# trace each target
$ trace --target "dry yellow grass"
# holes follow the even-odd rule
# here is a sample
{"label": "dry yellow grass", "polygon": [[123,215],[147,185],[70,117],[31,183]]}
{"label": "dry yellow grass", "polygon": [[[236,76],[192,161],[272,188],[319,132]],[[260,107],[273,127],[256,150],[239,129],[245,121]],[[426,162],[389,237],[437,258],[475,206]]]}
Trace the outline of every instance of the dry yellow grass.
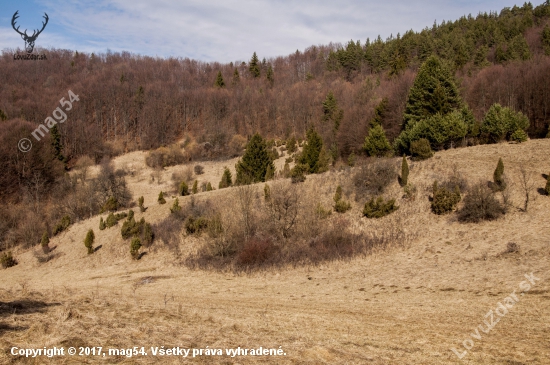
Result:
{"label": "dry yellow grass", "polygon": [[[411,239],[406,246],[347,261],[332,262],[313,267],[274,269],[246,275],[188,270],[170,251],[158,247],[137,262],[130,259],[128,241],[122,241],[118,227],[98,231],[99,217],[77,223],[50,242],[59,256],[46,263],[38,263],[31,250],[14,252],[20,264],[3,272],[0,287],[0,343],[5,352],[0,352],[0,362],[8,364],[152,363],[245,364],[260,363],[297,364],[550,364],[550,198],[537,194],[526,213],[514,208],[499,221],[461,225],[452,215],[436,216],[430,213],[428,197],[433,180],[445,178],[455,164],[469,182],[491,180],[498,158],[502,157],[512,190],[511,203],[518,208],[524,204],[518,181],[519,167],[525,166],[541,188],[545,185],[541,174],[550,173],[550,139],[517,144],[503,144],[472,147],[439,152],[430,160],[412,163],[409,180],[419,188],[415,202],[405,202],[397,182],[391,186],[388,195],[396,198],[401,209],[380,221],[360,218],[361,205],[357,204],[345,215],[354,221],[354,229],[379,230],[401,223]],[[98,346],[116,348],[145,347],[149,353],[152,346],[195,348],[284,348],[286,357],[253,357],[203,356],[190,359],[175,357],[68,357],[27,359],[10,356],[11,346],[23,348]],[[169,214],[172,198],[163,206],[156,204],[157,192],[171,188],[170,176],[176,167],[165,169],[163,184],[149,183],[150,170],[143,166],[143,152],[135,152],[116,159],[116,165],[135,169],[135,175],[127,179],[135,199],[142,194],[149,209],[144,213],[136,212],[136,219],[144,215],[149,222],[157,222]],[[531,271],[540,279],[496,325],[488,334],[479,331],[481,338],[461,361],[451,350],[453,346],[463,352],[462,342],[486,319],[485,314],[520,286]],[[343,171],[308,177],[304,185],[308,199],[321,201],[326,207],[331,206],[336,184],[342,184],[347,200],[351,200],[350,173]],[[235,160],[221,162],[204,162],[205,174],[198,177],[217,187],[224,165],[234,169]],[[103,245],[94,255],[88,256],[82,242],[88,228],[93,228],[96,234],[95,245]],[[196,246],[197,238],[184,238],[180,245],[181,256]],[[198,195],[220,200],[232,190],[226,189]],[[520,245],[520,253],[501,254],[509,241]]]}

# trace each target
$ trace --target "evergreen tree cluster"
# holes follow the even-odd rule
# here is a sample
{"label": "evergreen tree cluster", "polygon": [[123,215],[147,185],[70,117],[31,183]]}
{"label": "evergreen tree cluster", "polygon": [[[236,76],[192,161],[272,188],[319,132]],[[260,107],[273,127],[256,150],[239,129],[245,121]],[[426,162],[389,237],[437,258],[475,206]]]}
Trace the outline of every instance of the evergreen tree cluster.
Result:
{"label": "evergreen tree cluster", "polygon": [[[506,7],[500,12],[480,13],[476,16],[463,16],[455,21],[443,21],[439,24],[434,23],[432,27],[427,27],[420,32],[408,31],[403,34],[392,35],[384,41],[379,35],[375,40],[367,39],[365,43],[351,40],[344,46],[328,54],[325,67],[330,71],[341,71],[346,79],[351,79],[354,73],[366,68],[375,73],[385,71],[391,76],[399,73],[410,66],[421,64],[432,55],[436,55],[447,62],[454,69],[460,69],[470,61],[477,66],[484,66],[488,63],[487,56],[494,54],[493,63],[503,63],[515,60],[525,60],[531,58],[531,51],[524,36],[526,30],[534,25],[539,24],[550,14],[550,4],[545,2],[535,7],[529,1],[522,6]],[[550,30],[543,34],[543,44],[550,53]]]}

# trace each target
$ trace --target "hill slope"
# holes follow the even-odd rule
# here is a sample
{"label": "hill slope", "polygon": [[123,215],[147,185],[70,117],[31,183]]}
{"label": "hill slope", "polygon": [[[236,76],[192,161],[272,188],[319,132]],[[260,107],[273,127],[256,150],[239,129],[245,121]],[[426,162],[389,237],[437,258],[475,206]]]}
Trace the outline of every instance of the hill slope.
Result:
{"label": "hill slope", "polygon": [[[68,231],[50,240],[57,257],[45,263],[39,263],[32,250],[15,252],[19,264],[2,272],[0,297],[2,312],[0,344],[7,351],[0,354],[3,363],[71,363],[71,357],[29,359],[15,358],[8,353],[12,346],[35,348],[46,346],[97,346],[116,348],[145,347],[149,356],[97,358],[86,357],[88,364],[108,360],[118,363],[182,363],[178,357],[152,357],[150,346],[221,349],[232,348],[282,348],[287,356],[259,357],[197,356],[188,363],[365,364],[409,363],[414,364],[541,364],[550,363],[548,340],[550,333],[550,224],[548,220],[550,198],[536,193],[527,213],[513,207],[501,220],[476,224],[458,224],[454,215],[436,216],[430,212],[428,198],[433,180],[443,178],[455,167],[471,183],[481,179],[490,181],[499,156],[504,160],[506,174],[510,177],[511,202],[516,208],[524,205],[518,177],[520,167],[525,166],[539,187],[545,186],[542,174],[550,173],[550,139],[516,144],[485,145],[439,152],[431,160],[411,163],[410,179],[419,189],[416,201],[401,200],[402,191],[395,182],[387,193],[398,199],[400,209],[392,215],[375,222],[360,217],[358,204],[346,215],[360,230],[384,229],[384,224],[402,224],[409,237],[405,246],[376,252],[372,255],[307,267],[272,269],[244,275],[188,269],[180,262],[202,242],[197,237],[182,237],[178,251],[170,251],[157,241],[140,261],[130,260],[128,241],[123,241],[118,227],[97,231],[99,217],[75,223]],[[118,158],[114,163],[136,171],[127,181],[135,197],[143,195],[149,210],[135,215],[154,223],[169,215],[172,198],[164,205],[155,204],[159,189],[168,190],[170,173],[183,167],[177,166],[164,171],[164,184],[147,183],[151,171],[143,165],[143,152],[134,152]],[[330,203],[336,182],[349,180],[353,170],[308,176],[303,188]],[[479,330],[479,325],[486,329],[487,314],[514,291],[519,300],[500,320],[489,333]],[[224,165],[234,166],[234,161],[204,163],[205,173],[200,179],[217,185]],[[96,231],[96,245],[103,246],[93,255],[87,256],[82,242],[89,227]],[[223,199],[232,189],[198,194],[197,198]],[[520,285],[531,272],[537,278],[529,291],[520,294]],[[461,342],[470,339],[474,344],[461,361],[450,348],[456,348],[459,354],[466,351]],[[519,253],[505,253],[509,241],[519,245]]]}

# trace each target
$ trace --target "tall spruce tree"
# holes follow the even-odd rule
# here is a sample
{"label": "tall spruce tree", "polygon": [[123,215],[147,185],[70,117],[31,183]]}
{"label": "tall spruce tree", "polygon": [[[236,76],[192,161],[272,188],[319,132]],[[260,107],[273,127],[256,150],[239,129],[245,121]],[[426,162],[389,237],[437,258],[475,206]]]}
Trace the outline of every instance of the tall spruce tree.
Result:
{"label": "tall spruce tree", "polygon": [[318,173],[320,169],[322,169],[321,153],[323,149],[323,141],[321,137],[315,130],[312,126],[307,132],[307,140],[303,148],[302,152],[300,156],[299,163],[307,166],[309,173]]}
{"label": "tall spruce tree", "polygon": [[454,78],[450,71],[437,56],[431,56],[427,60],[421,67],[417,75],[413,85],[409,92],[408,98],[404,115],[403,129],[410,123],[415,123],[419,121],[438,114],[445,115],[463,106]]}
{"label": "tall spruce tree", "polygon": [[215,86],[221,88],[225,87],[225,84],[221,71],[218,71],[217,77],[215,82]]}
{"label": "tall spruce tree", "polygon": [[253,78],[257,78],[260,77],[261,72],[258,58],[256,54],[256,52],[254,52],[252,57],[249,63],[249,71]]}
{"label": "tall spruce tree", "polygon": [[269,166],[273,172],[275,170],[272,159],[270,158],[265,140],[261,136],[260,134],[256,133],[251,139],[247,145],[244,155],[236,165],[236,170],[237,174],[235,183],[239,185],[260,182],[265,182],[266,175]]}

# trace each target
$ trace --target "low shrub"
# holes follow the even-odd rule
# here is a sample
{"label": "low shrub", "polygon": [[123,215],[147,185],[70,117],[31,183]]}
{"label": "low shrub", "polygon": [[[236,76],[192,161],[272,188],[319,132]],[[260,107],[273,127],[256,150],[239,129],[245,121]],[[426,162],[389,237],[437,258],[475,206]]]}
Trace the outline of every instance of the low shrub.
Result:
{"label": "low shrub", "polygon": [[431,148],[430,142],[425,138],[421,138],[421,139],[411,142],[410,147],[410,151],[414,160],[425,160],[430,158],[433,156],[433,152]]}
{"label": "low shrub", "polygon": [[455,186],[454,190],[452,191],[447,188],[443,186],[439,188],[437,181],[435,181],[433,187],[433,193],[431,205],[431,208],[434,213],[440,215],[448,213],[455,209],[456,205],[461,201],[461,195],[458,186]]}
{"label": "low shrub", "polygon": [[186,220],[184,224],[185,229],[188,234],[199,234],[203,231],[208,228],[208,223],[209,223],[207,218],[200,216],[199,217],[189,216]]}
{"label": "low shrub", "polygon": [[344,213],[351,209],[351,203],[343,200],[340,200],[336,202],[334,206],[334,210],[338,213]]}
{"label": "low shrub", "polygon": [[396,168],[392,160],[387,158],[379,158],[358,168],[356,173],[353,177],[353,181],[355,189],[356,200],[361,200],[373,195],[379,195],[385,192],[386,188],[389,187],[391,183],[395,181],[397,176]]}
{"label": "low shrub", "polygon": [[107,218],[105,224],[107,228],[109,228],[117,224],[118,222],[118,221],[115,217],[113,213],[110,213]]}
{"label": "low shrub", "polygon": [[196,175],[200,175],[204,173],[204,167],[201,165],[195,165],[194,167],[194,171]]}
{"label": "low shrub", "polygon": [[550,173],[549,173],[547,178],[547,182],[545,188],[546,195],[550,196]]}
{"label": "low shrub", "polygon": [[102,207],[100,211],[100,213],[108,212],[111,211],[113,212],[119,209],[119,204],[116,198],[111,196],[112,197],[109,197]]}
{"label": "low shrub", "polygon": [[495,198],[495,194],[484,182],[479,182],[470,189],[465,197],[463,207],[458,213],[458,220],[461,222],[471,222],[476,223],[485,220],[494,220],[505,214],[506,210],[504,206]]}
{"label": "low shrub", "polygon": [[306,174],[308,170],[309,169],[307,165],[303,164],[296,164],[290,171],[290,176],[292,183],[297,183],[304,182],[306,179]]}
{"label": "low shrub", "polygon": [[376,199],[372,198],[366,203],[363,210],[363,215],[368,218],[380,218],[390,214],[398,209],[399,207],[395,205],[395,199],[390,199],[384,202],[384,198],[381,196]]}
{"label": "low shrub", "polygon": [[237,266],[244,267],[259,266],[263,264],[270,259],[272,255],[276,252],[277,248],[269,239],[264,239],[256,237],[252,237],[245,243],[238,254],[237,259]]}
{"label": "low shrub", "polygon": [[145,159],[146,165],[153,168],[160,168],[182,164],[188,159],[182,151],[177,145],[172,145],[168,147],[161,147],[155,150],[149,152]]}
{"label": "low shrub", "polygon": [[103,217],[100,217],[99,228],[100,230],[104,230],[106,227],[106,225],[103,219]]}
{"label": "low shrub", "polygon": [[70,226],[71,222],[70,216],[66,215],[61,218],[61,219],[55,226],[53,230],[53,236],[54,236],[64,231]]}
{"label": "low shrub", "polygon": [[522,129],[519,129],[512,133],[510,137],[510,141],[514,141],[519,143],[527,141],[528,137],[527,133]]}
{"label": "low shrub", "polygon": [[124,212],[116,214],[110,213],[108,216],[105,222],[105,224],[106,228],[110,228],[115,225],[119,223],[117,222],[127,217],[127,214]]}
{"label": "low shrub", "polygon": [[315,213],[318,219],[325,219],[329,217],[332,213],[332,211],[329,207],[329,209],[325,209],[323,205],[320,202],[316,204]]}
{"label": "low shrub", "polygon": [[17,265],[17,262],[13,257],[11,252],[5,252],[1,255],[0,256],[0,263],[3,269],[6,269],[10,267]]}
{"label": "low shrub", "polygon": [[340,213],[344,213],[351,209],[351,205],[350,203],[343,200],[342,199],[342,189],[340,185],[337,186],[336,192],[333,198],[335,202],[334,209],[336,212]]}

